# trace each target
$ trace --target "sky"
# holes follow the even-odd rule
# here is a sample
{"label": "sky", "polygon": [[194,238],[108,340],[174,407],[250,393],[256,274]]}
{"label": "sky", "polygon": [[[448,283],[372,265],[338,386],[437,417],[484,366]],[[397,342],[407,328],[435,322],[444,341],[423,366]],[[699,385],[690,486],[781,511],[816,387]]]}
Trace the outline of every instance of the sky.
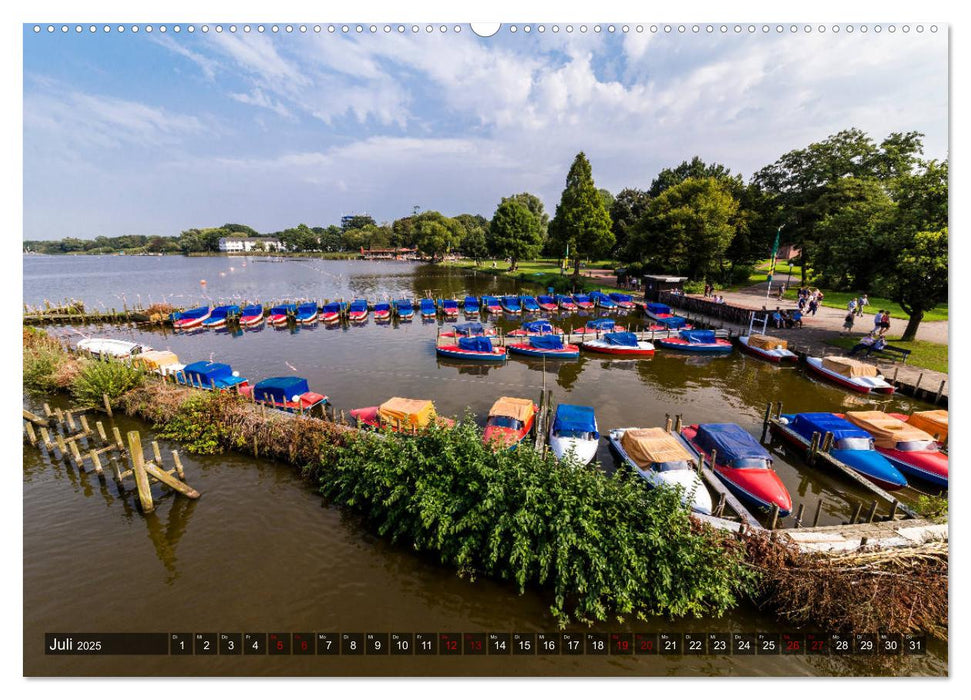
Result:
{"label": "sky", "polygon": [[184,229],[238,222],[268,233],[303,223],[313,226],[337,223],[343,214],[369,213],[381,223],[409,214],[415,206],[454,215],[468,211],[490,217],[503,196],[525,191],[539,195],[552,214],[576,152],[587,153],[597,185],[615,193],[625,187],[647,188],[658,171],[694,156],[721,163],[747,178],[785,153],[854,126],[878,141],[893,131],[924,132],[925,158],[948,157],[948,29],[912,31],[846,31],[790,29],[734,27],[664,32],[664,26],[594,31],[533,25],[504,25],[494,37],[480,38],[463,25],[460,32],[391,27],[322,31],[265,32],[221,31],[158,30],[134,32],[127,30],[46,32],[23,26],[24,239],[133,234],[176,235]]}

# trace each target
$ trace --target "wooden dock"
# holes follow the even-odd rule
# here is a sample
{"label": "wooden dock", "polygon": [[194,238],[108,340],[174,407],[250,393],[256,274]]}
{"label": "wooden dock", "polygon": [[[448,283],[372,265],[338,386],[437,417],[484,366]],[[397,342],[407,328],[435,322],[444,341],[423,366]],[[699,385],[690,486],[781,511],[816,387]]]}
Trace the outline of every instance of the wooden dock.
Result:
{"label": "wooden dock", "polygon": [[840,553],[864,547],[890,548],[915,546],[935,541],[948,541],[948,525],[920,519],[909,519],[900,521],[869,523],[810,528],[787,529],[782,536],[803,551]]}

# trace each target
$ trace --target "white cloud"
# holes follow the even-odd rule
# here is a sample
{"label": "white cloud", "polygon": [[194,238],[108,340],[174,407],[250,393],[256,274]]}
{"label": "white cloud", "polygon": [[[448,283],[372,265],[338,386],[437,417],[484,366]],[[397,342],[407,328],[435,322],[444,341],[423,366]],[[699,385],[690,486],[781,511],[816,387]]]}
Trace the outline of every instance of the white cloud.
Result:
{"label": "white cloud", "polygon": [[152,41],[196,64],[202,71],[205,77],[210,81],[214,80],[216,71],[219,66],[218,62],[200,53],[192,51],[183,44],[170,36],[162,35],[156,35],[152,37]]}
{"label": "white cloud", "polygon": [[228,93],[231,98],[241,103],[264,108],[272,111],[285,118],[292,118],[293,116],[289,110],[279,101],[275,100],[268,96],[259,88],[254,88],[248,93]]}

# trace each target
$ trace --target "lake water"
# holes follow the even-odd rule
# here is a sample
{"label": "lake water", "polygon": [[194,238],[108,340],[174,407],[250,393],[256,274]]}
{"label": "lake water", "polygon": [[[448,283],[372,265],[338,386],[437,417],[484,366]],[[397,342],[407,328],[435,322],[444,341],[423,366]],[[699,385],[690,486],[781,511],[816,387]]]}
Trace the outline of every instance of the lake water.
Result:
{"label": "lake water", "polygon": [[[186,458],[187,481],[205,495],[196,503],[168,497],[154,515],[140,516],[130,493],[121,497],[113,484],[53,463],[34,448],[24,447],[25,671],[29,674],[397,674],[792,675],[893,673],[946,674],[946,645],[933,643],[930,654],[877,667],[863,658],[811,657],[646,657],[408,658],[290,657],[284,658],[44,657],[39,653],[45,631],[171,631],[513,632],[556,631],[543,592],[518,593],[510,587],[482,579],[471,584],[426,559],[390,545],[361,528],[355,519],[328,505],[288,467],[236,455]],[[380,323],[368,322],[341,328],[312,327],[184,334],[134,328],[58,327],[51,330],[75,339],[85,336],[137,339],[159,349],[172,349],[185,362],[211,358],[226,362],[250,380],[295,373],[308,378],[312,389],[328,395],[338,411],[377,404],[393,395],[433,399],[441,414],[457,416],[470,409],[481,421],[500,395],[536,398],[544,386],[553,390],[553,401],[594,405],[602,434],[611,428],[663,426],[666,414],[683,414],[685,423],[734,421],[758,437],[766,401],[783,401],[785,412],[877,408],[907,412],[927,405],[905,397],[858,397],[805,376],[800,368],[779,368],[738,353],[726,358],[687,357],[660,351],[650,360],[608,360],[585,355],[570,363],[511,360],[502,366],[485,367],[438,360],[434,349],[439,322]],[[517,292],[516,281],[409,263],[305,260],[260,263],[254,258],[24,257],[24,299],[30,304],[74,298],[109,308],[161,300],[188,306],[201,301],[413,297]],[[821,525],[847,521],[857,504],[873,500],[865,490],[807,467],[799,458],[774,445],[774,465],[792,495],[810,514],[822,500]],[[744,606],[719,620],[653,620],[648,624],[615,623],[595,626],[600,631],[746,632],[783,630],[787,627]],[[603,440],[598,456],[604,470],[619,468]],[[588,317],[555,315],[555,326],[580,326]],[[115,419],[122,429],[148,429],[125,418]],[[642,317],[618,317],[619,322],[640,326]],[[498,324],[508,331],[521,321],[503,318]]]}

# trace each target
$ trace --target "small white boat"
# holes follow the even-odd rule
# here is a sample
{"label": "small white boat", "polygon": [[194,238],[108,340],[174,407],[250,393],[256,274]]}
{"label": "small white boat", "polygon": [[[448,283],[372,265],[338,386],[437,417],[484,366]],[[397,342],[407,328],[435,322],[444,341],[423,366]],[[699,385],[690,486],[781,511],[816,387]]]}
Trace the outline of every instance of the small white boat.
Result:
{"label": "small white boat", "polygon": [[78,342],[77,349],[94,354],[99,357],[129,358],[152,349],[148,346],[138,343],[122,340],[102,338],[89,338]]}
{"label": "small white boat", "polygon": [[853,391],[866,394],[873,392],[888,394],[894,393],[895,389],[879,373],[875,366],[845,356],[828,356],[823,358],[815,357],[807,357],[806,361],[811,371],[833,382]]}
{"label": "small white boat", "polygon": [[180,362],[176,354],[170,351],[166,351],[149,350],[133,357],[133,364],[137,367],[165,376],[176,375],[184,369],[185,365]]}
{"label": "small white boat", "polygon": [[695,512],[710,515],[713,509],[710,494],[692,465],[694,458],[677,438],[661,428],[624,428],[611,430],[608,435],[610,443],[624,461],[653,487],[682,488],[681,502]]}
{"label": "small white boat", "polygon": [[586,406],[559,404],[549,430],[549,446],[557,459],[563,461],[567,455],[572,455],[571,460],[582,465],[590,463],[596,455],[600,437],[593,407]]}
{"label": "small white boat", "polygon": [[793,362],[798,360],[798,356],[787,348],[787,340],[760,334],[751,334],[738,337],[740,346],[747,352],[762,359],[776,363]]}

